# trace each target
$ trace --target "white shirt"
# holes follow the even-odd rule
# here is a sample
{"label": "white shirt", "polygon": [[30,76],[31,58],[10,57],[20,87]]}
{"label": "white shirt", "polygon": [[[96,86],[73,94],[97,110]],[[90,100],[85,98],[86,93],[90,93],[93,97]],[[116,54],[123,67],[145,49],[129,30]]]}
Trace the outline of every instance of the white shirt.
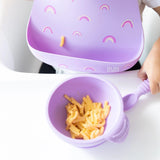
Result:
{"label": "white shirt", "polygon": [[156,7],[160,6],[160,0],[138,0],[139,2],[140,13],[142,14],[142,13],[144,9],[145,5],[152,8],[156,8]]}

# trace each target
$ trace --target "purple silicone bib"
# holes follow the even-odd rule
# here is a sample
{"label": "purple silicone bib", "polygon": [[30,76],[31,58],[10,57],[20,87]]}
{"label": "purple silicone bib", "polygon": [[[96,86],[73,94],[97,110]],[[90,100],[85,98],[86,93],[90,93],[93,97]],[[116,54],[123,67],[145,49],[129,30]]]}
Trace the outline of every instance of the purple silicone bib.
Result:
{"label": "purple silicone bib", "polygon": [[34,0],[34,2],[28,26],[27,35],[28,44],[33,54],[39,59],[44,62],[57,67],[78,71],[92,73],[107,73],[120,72],[128,69],[134,65],[138,61],[143,49],[143,32],[139,10],[138,1],[136,0],[117,0],[113,1],[103,0],[96,1],[90,0],[56,0],[52,1],[48,0],[43,1],[41,0]]}

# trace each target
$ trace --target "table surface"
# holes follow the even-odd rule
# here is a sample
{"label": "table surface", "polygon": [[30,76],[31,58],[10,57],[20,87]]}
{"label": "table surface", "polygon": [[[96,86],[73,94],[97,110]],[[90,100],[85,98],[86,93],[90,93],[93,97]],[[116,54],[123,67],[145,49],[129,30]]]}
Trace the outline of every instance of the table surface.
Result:
{"label": "table surface", "polygon": [[[53,132],[48,122],[46,113],[47,103],[49,96],[56,86],[63,80],[70,77],[72,75],[58,74],[60,75],[23,73],[12,71],[6,68],[0,63],[0,159],[5,160],[30,160],[28,159],[48,160],[59,159],[57,160],[67,159],[71,160],[73,159],[80,160],[84,159],[91,160],[107,160],[105,159],[114,160],[159,160],[160,158],[160,94],[152,95],[150,93],[141,97],[135,107],[128,111],[126,113],[130,122],[130,128],[129,133],[126,139],[123,143],[116,143],[106,142],[98,147],[87,149],[77,148],[59,139]],[[137,76],[137,71],[131,71],[117,74],[99,75],[95,75],[111,82],[120,90],[122,96],[135,91],[141,81]]]}

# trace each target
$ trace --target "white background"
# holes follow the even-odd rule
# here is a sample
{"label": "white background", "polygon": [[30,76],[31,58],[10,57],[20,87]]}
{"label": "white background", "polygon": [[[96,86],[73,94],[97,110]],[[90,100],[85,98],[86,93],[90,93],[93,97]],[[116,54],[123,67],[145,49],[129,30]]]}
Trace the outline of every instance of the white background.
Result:
{"label": "white background", "polygon": [[[129,134],[124,142],[119,144],[115,144],[107,142],[95,148],[87,149],[77,148],[59,139],[53,132],[48,122],[46,112],[48,99],[51,93],[54,89],[61,81],[70,76],[62,74],[56,75],[51,75],[18,73],[7,69],[4,66],[0,65],[0,76],[1,74],[0,83],[0,160],[29,160],[27,159],[36,160],[34,159],[42,160],[51,160],[55,159],[60,160],[66,159],[71,160],[80,160],[84,159],[91,160],[129,160],[159,160],[160,158],[160,94],[154,95],[148,94],[141,97],[136,106],[126,113],[130,122],[130,127]],[[132,71],[123,73],[110,75],[97,75],[97,76],[110,81],[118,88],[123,96],[131,92],[134,92],[137,87],[142,81],[137,76],[137,71]]]}

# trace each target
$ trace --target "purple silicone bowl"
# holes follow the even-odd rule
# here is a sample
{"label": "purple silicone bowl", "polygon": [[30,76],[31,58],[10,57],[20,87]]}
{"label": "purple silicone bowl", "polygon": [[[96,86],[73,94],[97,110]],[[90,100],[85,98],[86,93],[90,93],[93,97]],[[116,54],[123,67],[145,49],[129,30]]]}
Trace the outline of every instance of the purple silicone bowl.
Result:
{"label": "purple silicone bowl", "polygon": [[[119,142],[123,141],[126,137],[129,129],[128,120],[125,114],[124,113],[123,103],[122,98],[118,90],[109,82],[99,78],[97,78],[93,76],[77,76],[66,80],[55,89],[51,95],[48,105],[48,113],[49,121],[53,130],[56,134],[58,136],[66,142],[67,142],[78,147],[81,147],[85,148],[90,147],[94,147],[101,144],[106,141]],[[105,130],[103,134],[103,135],[91,140],[73,139],[71,138],[70,134],[67,130],[66,132],[66,127],[65,122],[67,117],[66,112],[65,105],[69,102],[64,98],[64,94],[74,97],[77,101],[81,102],[83,96],[89,95],[94,102],[99,102],[103,103],[107,100],[111,106],[111,110],[109,115],[107,119]]]}

